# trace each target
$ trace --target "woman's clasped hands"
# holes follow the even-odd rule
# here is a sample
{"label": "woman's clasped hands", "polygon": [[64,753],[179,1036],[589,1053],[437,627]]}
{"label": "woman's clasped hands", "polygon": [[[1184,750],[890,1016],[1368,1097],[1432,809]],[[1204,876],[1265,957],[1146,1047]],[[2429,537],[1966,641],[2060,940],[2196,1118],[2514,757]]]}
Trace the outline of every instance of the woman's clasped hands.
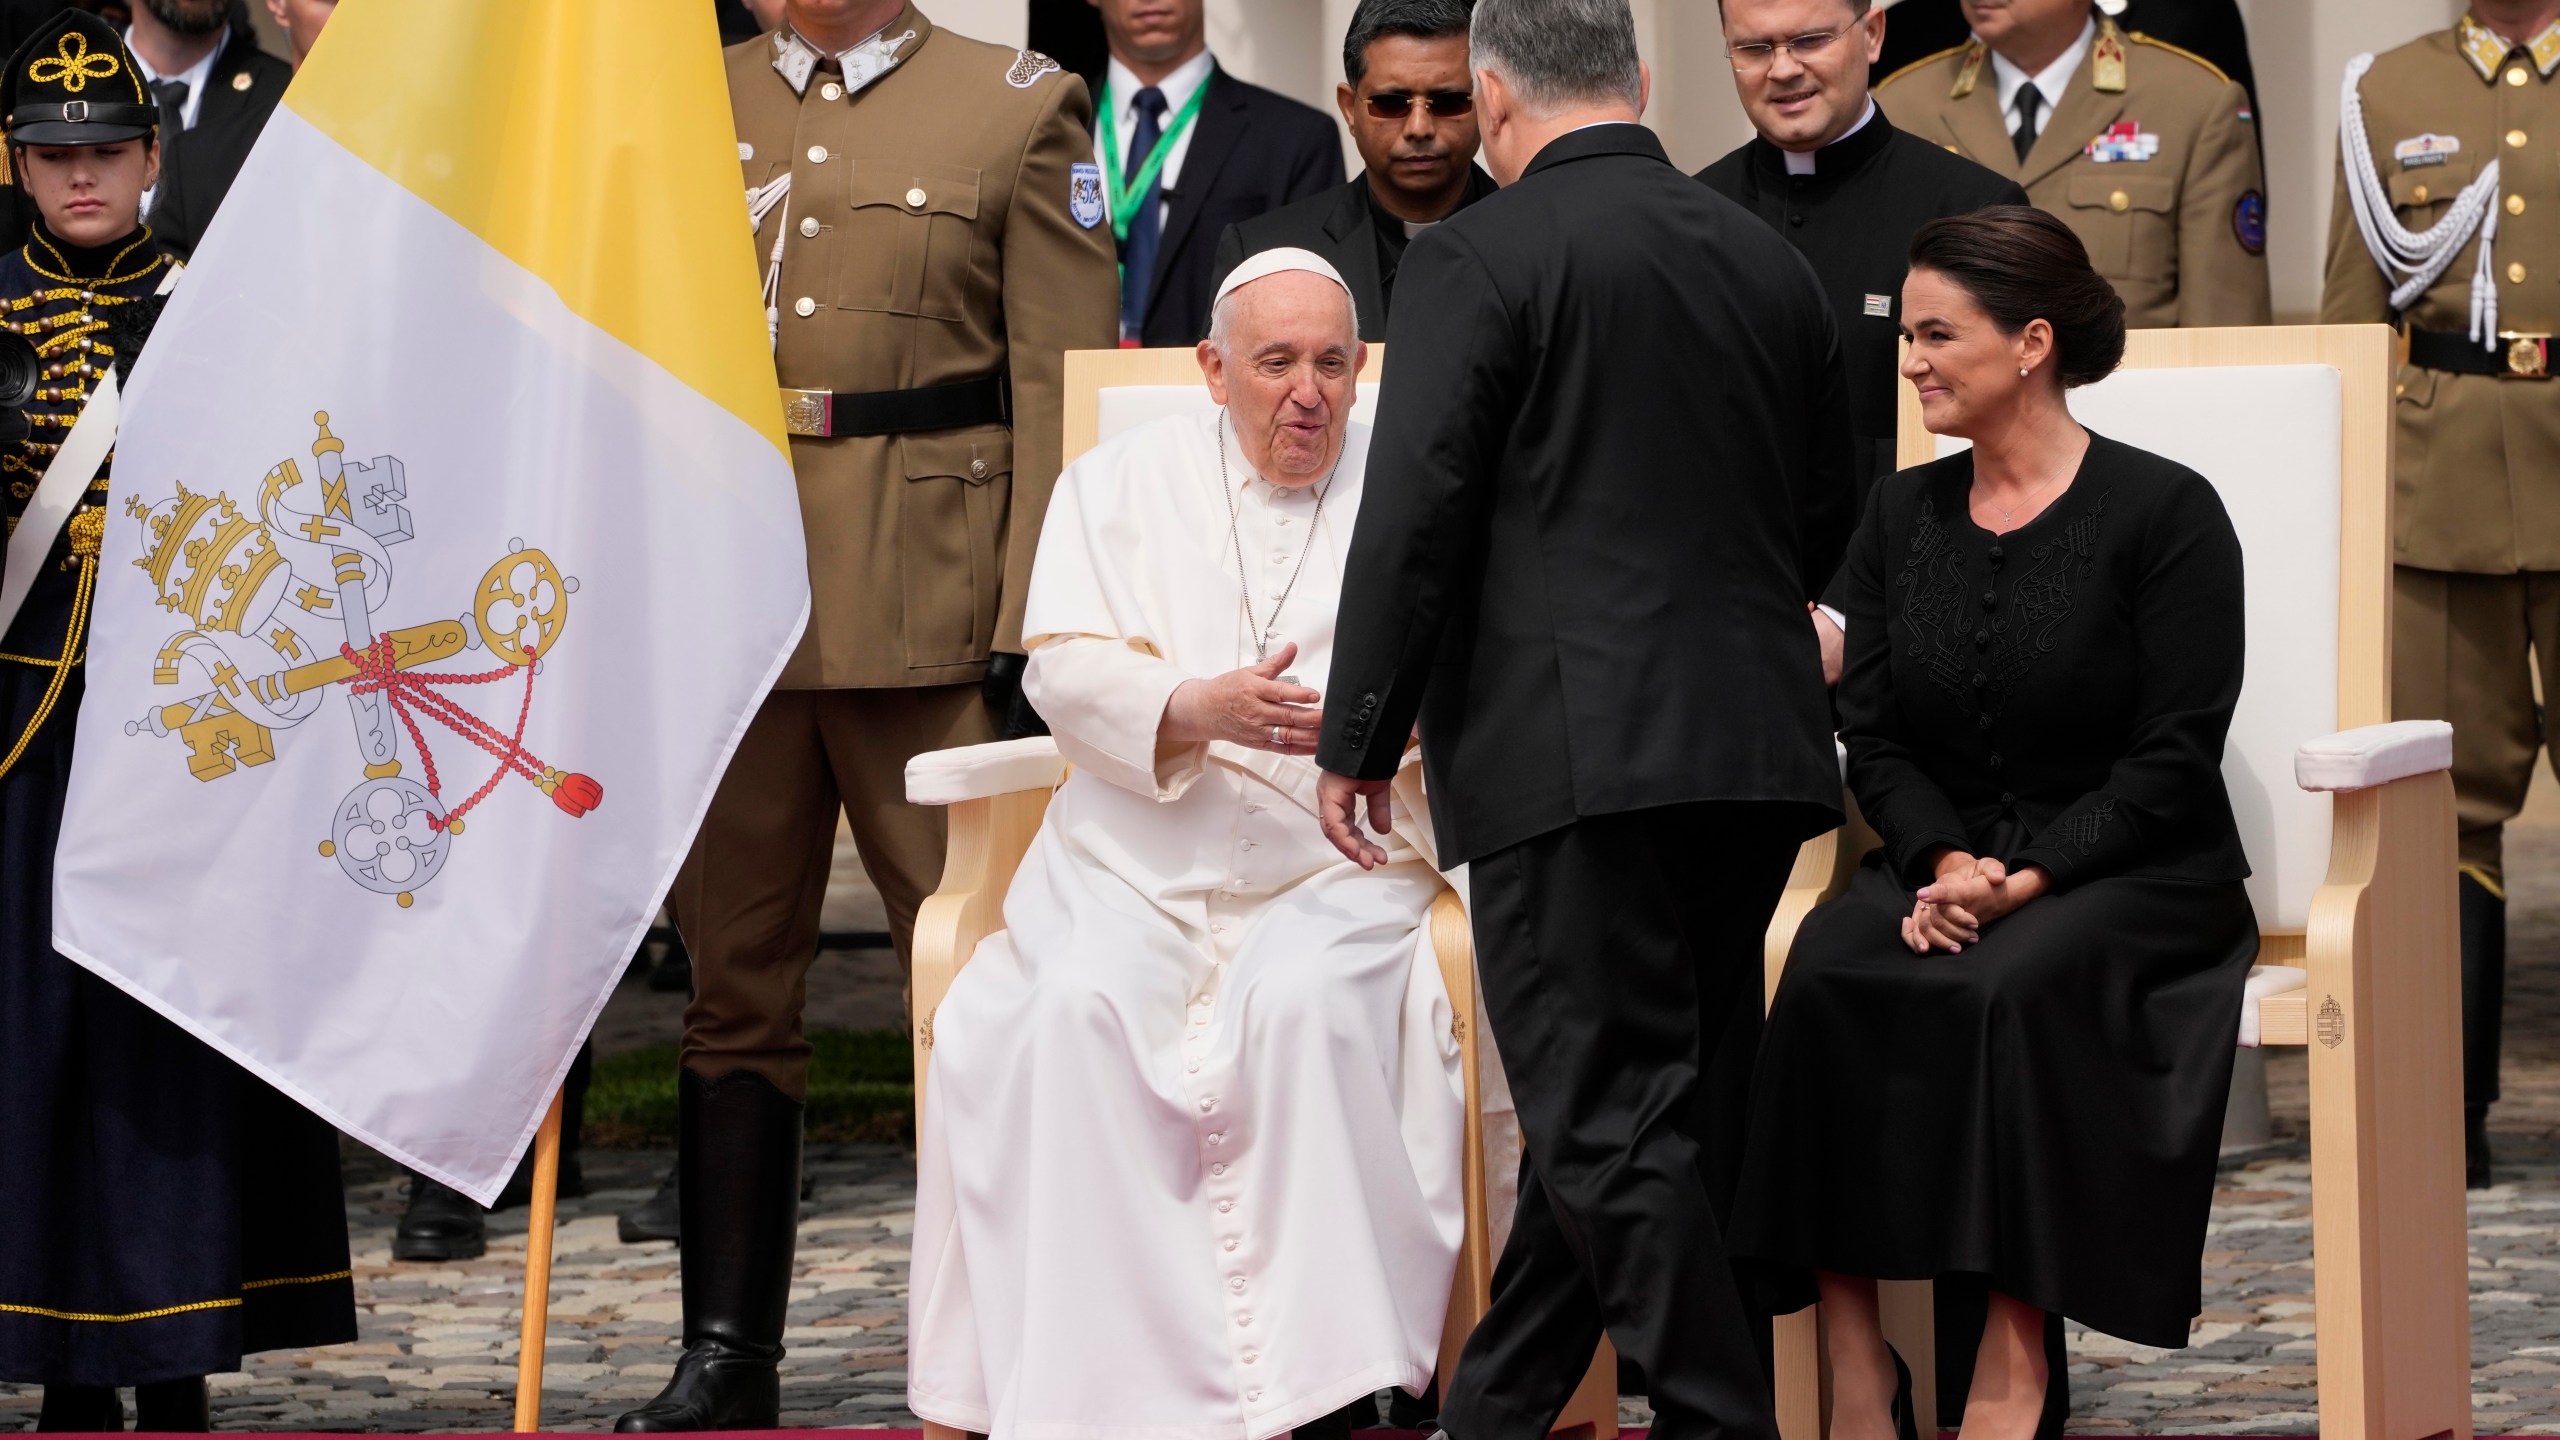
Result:
{"label": "woman's clasped hands", "polygon": [[1935,881],[1917,891],[1913,913],[1901,922],[1902,940],[1918,955],[1941,950],[1954,954],[1979,941],[1983,928],[2011,913],[2049,889],[2050,877],[2042,867],[2029,865],[2012,872],[2001,860],[1950,850],[1942,851],[1934,866]]}

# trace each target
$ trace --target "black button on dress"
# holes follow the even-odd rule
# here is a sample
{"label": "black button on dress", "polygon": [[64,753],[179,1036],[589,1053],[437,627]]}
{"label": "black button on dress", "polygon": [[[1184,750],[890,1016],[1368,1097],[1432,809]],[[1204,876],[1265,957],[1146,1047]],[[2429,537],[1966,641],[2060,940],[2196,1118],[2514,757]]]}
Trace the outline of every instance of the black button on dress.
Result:
{"label": "black button on dress", "polygon": [[[1844,567],[1849,663],[1839,696],[1853,792],[1883,841],[1842,897],[1808,916],[1789,957],[1759,1056],[1733,1250],[1762,1266],[1783,1304],[1808,1299],[1810,1270],[1909,1280],[1971,1274],[2026,1302],[2144,1345],[2182,1347],[2200,1305],[2200,1263],[2243,984],[2259,938],[2242,882],[2248,872],[2219,768],[2243,669],[2242,561],[2236,536],[2208,481],[2164,459],[2095,436],[2075,481],[2029,524],[1998,538],[2005,560],[1994,615],[1976,605],[1995,539],[1968,517],[1973,457],[1963,453],[1880,481]],[[1898,934],[1940,846],[2048,870],[2053,890],[1992,925],[1962,953],[1914,956]]]}

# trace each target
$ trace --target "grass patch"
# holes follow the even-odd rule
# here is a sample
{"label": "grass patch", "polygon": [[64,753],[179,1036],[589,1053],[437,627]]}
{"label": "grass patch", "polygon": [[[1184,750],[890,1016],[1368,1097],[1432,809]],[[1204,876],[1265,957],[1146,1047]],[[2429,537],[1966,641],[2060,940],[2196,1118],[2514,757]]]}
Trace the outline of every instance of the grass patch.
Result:
{"label": "grass patch", "polygon": [[[908,1037],[901,1031],[819,1030],[808,1035],[813,1049],[806,1117],[806,1137],[820,1142],[911,1140],[913,1099],[912,1058]],[[678,1046],[665,1044],[597,1060],[586,1102],[584,1143],[600,1148],[639,1148],[676,1143]]]}

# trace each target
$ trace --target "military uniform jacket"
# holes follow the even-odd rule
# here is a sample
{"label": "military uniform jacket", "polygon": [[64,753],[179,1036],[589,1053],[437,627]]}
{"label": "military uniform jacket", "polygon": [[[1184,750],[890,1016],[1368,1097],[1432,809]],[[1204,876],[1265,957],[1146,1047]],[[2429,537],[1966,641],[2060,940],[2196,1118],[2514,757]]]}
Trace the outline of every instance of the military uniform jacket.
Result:
{"label": "military uniform jacket", "polygon": [[1897,125],[2023,184],[2033,204],[2064,219],[2084,241],[2093,263],[2123,297],[2131,327],[2227,326],[2270,323],[2272,315],[2265,247],[2265,205],[2253,114],[2246,91],[2207,61],[2101,19],[2097,36],[2023,162],[2017,158],[1988,48],[1978,41],[1921,60],[1879,83],[1874,96]]}
{"label": "military uniform jacket", "polygon": [[[2518,48],[2465,17],[2457,28],[2431,34],[2379,56],[2358,87],[2371,155],[2400,225],[2421,232],[2441,221],[2454,198],[2491,160],[2502,160],[2493,254],[2500,331],[2537,335],[2560,331],[2560,71],[2560,23]],[[2495,574],[2560,570],[2560,381],[2461,374],[2403,365],[2396,384],[2396,560],[2434,570]],[[2335,200],[2321,316],[2326,323],[2391,322],[2468,335],[2478,239],[2464,246],[2440,278],[2402,313],[2390,306],[2391,285],[2361,239],[2341,170]]]}
{"label": "military uniform jacket", "polygon": [[782,387],[837,392],[897,391],[1011,373],[1011,422],[895,436],[792,437],[813,602],[807,632],[779,682],[785,688],[897,687],[975,681],[992,650],[1020,650],[1020,616],[1043,512],[1061,462],[1063,352],[1117,344],[1116,255],[1099,203],[1086,87],[1047,58],[939,31],[911,4],[882,32],[880,49],[894,45],[894,65],[849,93],[843,76],[819,71],[799,91],[775,66],[782,42],[769,33],[726,52],[743,178],[750,192],[789,173],[790,192],[757,229],[757,258],[767,263],[781,242],[775,363]]}

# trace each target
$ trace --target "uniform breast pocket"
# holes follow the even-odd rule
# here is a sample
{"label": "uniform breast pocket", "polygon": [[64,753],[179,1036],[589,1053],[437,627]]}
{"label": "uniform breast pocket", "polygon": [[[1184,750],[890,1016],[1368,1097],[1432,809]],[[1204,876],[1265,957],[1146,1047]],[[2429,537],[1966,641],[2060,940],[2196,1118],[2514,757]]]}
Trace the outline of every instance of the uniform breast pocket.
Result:
{"label": "uniform breast pocket", "polygon": [[2446,205],[2475,177],[2475,166],[2457,157],[2448,162],[2402,170],[2389,174],[2386,181],[2395,215],[2405,227],[2420,230],[2429,228],[2440,218]]}
{"label": "uniform breast pocket", "polygon": [[2093,267],[2110,279],[2175,275],[2177,187],[2174,175],[2144,172],[2140,162],[2085,167],[2071,176],[2067,192],[2070,213],[2066,217],[2089,249]]}
{"label": "uniform breast pocket", "polygon": [[899,445],[906,481],[901,498],[900,555],[902,568],[903,638],[910,667],[962,664],[983,659],[992,643],[1001,588],[1004,534],[1010,501],[1013,437],[1003,426],[900,436]]}
{"label": "uniform breast pocket", "polygon": [[980,172],[974,168],[914,162],[860,159],[849,163],[850,214],[838,247],[838,307],[947,320],[964,319],[977,255],[976,225],[980,201]]}

